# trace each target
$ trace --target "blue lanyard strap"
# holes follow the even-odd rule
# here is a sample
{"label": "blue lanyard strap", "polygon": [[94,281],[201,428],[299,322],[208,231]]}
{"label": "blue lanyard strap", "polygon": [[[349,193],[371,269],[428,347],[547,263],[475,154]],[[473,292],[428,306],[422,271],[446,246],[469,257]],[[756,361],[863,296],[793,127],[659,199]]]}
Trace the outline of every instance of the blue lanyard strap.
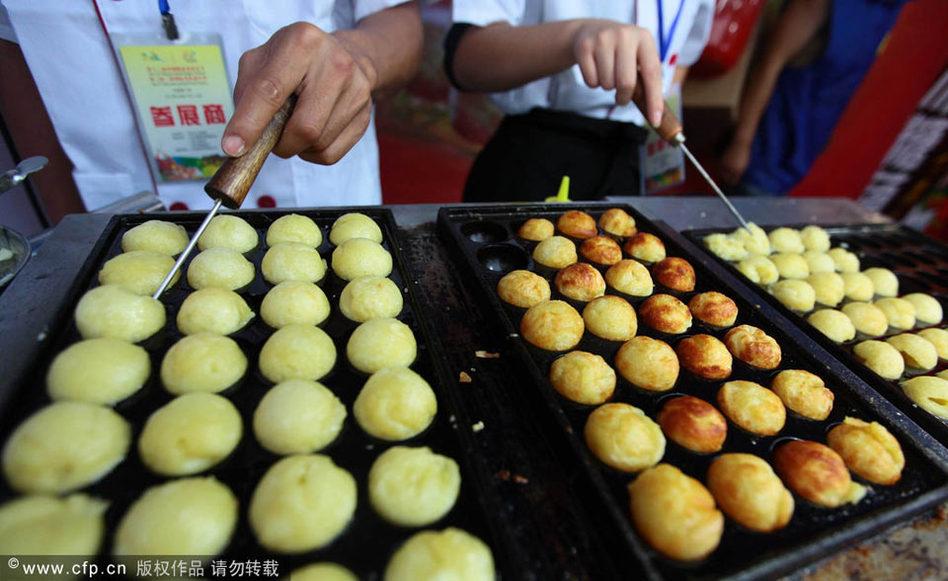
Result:
{"label": "blue lanyard strap", "polygon": [[664,63],[673,37],[679,21],[684,6],[685,0],[681,0],[666,37],[664,30],[663,5],[663,0],[657,0],[658,20],[659,48],[659,52],[660,60]]}

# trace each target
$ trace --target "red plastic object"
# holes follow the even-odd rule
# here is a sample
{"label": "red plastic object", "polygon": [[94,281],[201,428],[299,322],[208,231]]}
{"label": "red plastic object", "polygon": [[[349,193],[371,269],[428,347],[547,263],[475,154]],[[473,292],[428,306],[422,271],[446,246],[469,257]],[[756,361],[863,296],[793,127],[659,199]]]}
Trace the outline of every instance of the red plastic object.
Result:
{"label": "red plastic object", "polygon": [[727,72],[737,63],[744,51],[762,12],[764,0],[717,0],[709,40],[700,58],[689,71],[689,76],[704,78],[716,77]]}

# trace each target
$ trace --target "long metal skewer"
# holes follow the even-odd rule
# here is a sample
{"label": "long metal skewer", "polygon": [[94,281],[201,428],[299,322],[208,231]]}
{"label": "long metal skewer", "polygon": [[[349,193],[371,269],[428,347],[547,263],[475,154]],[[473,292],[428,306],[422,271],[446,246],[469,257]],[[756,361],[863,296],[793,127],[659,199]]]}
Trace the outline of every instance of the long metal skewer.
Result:
{"label": "long metal skewer", "polygon": [[158,299],[171,282],[175,275],[179,271],[201,236],[208,226],[213,217],[217,214],[223,203],[223,199],[217,199],[213,207],[207,215],[191,239],[186,247],[181,253],[173,266],[152,296],[153,299]]}
{"label": "long metal skewer", "polygon": [[709,175],[703,167],[693,155],[684,143],[684,137],[683,133],[678,133],[674,139],[674,144],[678,146],[706,181],[728,209],[744,228],[750,231],[748,224],[742,216]]}

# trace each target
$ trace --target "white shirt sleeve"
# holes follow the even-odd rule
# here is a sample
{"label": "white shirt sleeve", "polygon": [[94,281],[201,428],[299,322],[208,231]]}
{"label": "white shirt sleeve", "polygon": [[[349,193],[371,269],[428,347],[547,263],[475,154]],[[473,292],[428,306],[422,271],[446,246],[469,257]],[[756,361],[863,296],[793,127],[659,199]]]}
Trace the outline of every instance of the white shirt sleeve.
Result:
{"label": "white shirt sleeve", "polygon": [[397,5],[405,3],[408,0],[354,0],[354,16],[356,22],[372,14]]}
{"label": "white shirt sleeve", "polygon": [[504,21],[514,26],[522,24],[525,7],[525,0],[453,0],[452,5],[452,21],[458,23],[466,23],[478,26],[486,26],[493,23]]}
{"label": "white shirt sleeve", "polygon": [[696,12],[692,26],[686,39],[680,50],[677,65],[682,66],[689,66],[694,64],[700,57],[709,39],[714,15],[714,2],[710,0],[702,0]]}

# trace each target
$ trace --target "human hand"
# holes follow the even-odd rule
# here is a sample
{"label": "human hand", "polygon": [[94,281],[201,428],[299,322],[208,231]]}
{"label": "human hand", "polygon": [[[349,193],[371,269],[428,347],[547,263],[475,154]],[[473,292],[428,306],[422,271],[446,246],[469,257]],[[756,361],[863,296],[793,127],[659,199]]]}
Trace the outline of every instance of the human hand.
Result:
{"label": "human hand", "polygon": [[720,164],[721,178],[722,182],[727,185],[736,185],[740,180],[746,170],[750,160],[750,144],[736,140],[732,140],[722,155]]}
{"label": "human hand", "polygon": [[580,24],[573,36],[573,53],[582,73],[585,83],[591,87],[600,87],[606,90],[616,89],[616,105],[627,105],[631,99],[637,83],[641,81],[643,85],[646,108],[642,113],[653,126],[659,126],[664,108],[662,89],[662,69],[653,37],[647,29],[610,20],[584,19]]}
{"label": "human hand", "polygon": [[377,76],[370,59],[359,53],[355,45],[347,42],[343,30],[338,34],[329,34],[308,23],[298,22],[279,29],[264,45],[246,52],[240,59],[234,94],[235,111],[224,132],[222,147],[228,155],[237,156],[246,151],[261,135],[265,126],[288,97],[295,92],[298,101],[279,141],[272,151],[277,155],[286,158],[297,155],[308,161],[323,164],[333,164],[343,157],[361,137],[369,125],[372,105],[371,90]]}

